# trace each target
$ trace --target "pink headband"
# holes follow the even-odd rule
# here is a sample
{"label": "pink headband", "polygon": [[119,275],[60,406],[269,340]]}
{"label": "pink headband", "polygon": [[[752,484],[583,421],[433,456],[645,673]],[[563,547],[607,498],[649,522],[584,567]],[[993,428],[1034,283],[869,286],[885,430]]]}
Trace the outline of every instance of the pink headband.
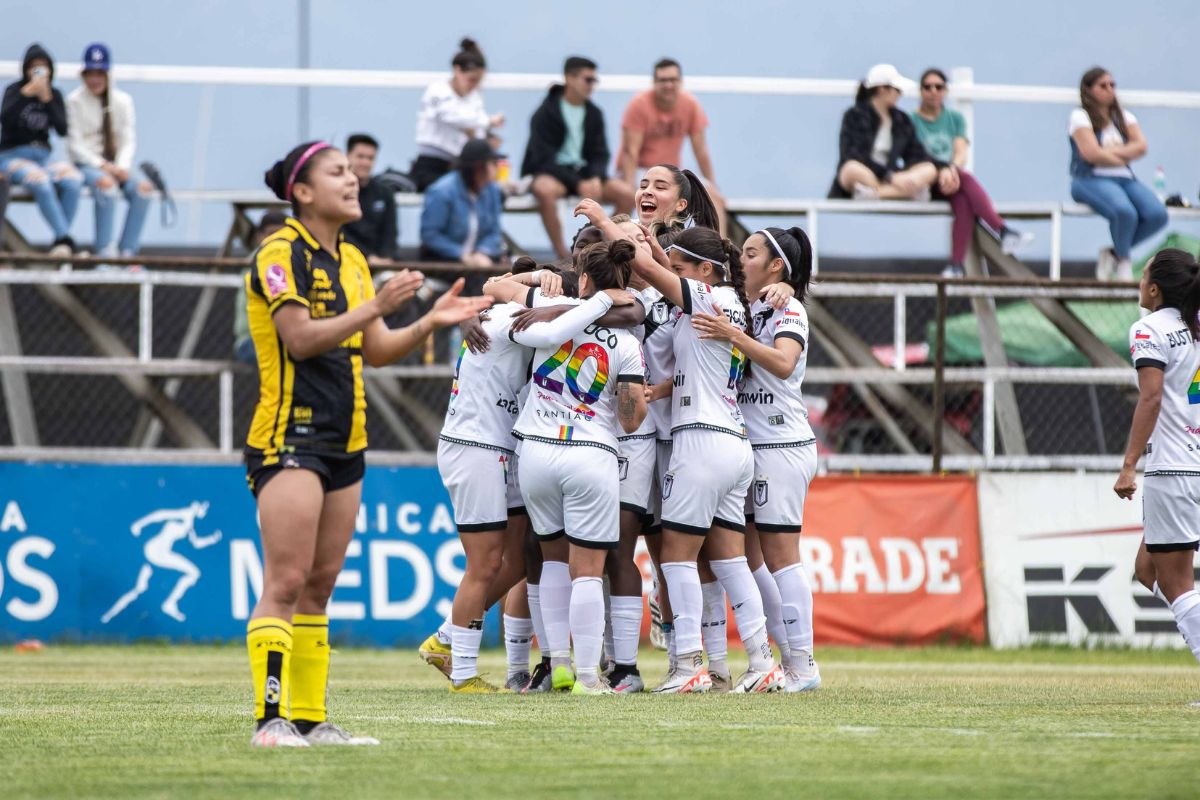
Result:
{"label": "pink headband", "polygon": [[332,147],[329,143],[323,141],[319,141],[310,146],[297,160],[286,183],[285,192],[285,200],[291,203],[293,185],[300,171],[305,163],[316,153],[324,149]]}

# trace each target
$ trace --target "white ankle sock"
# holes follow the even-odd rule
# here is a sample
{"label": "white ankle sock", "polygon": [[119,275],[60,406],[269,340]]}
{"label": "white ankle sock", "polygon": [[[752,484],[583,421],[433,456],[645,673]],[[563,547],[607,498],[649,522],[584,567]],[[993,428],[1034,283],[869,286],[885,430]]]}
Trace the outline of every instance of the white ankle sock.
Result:
{"label": "white ankle sock", "polygon": [[531,619],[516,617],[505,614],[503,618],[508,669],[508,677],[529,670],[529,659],[533,627]]}
{"label": "white ankle sock", "polygon": [[460,681],[468,679],[478,674],[477,665],[478,656],[483,632],[481,628],[467,628],[451,625],[452,645],[452,669],[451,680]]}
{"label": "white ankle sock", "polygon": [[615,653],[614,634],[611,609],[611,597],[610,584],[606,575],[602,580],[604,609],[604,622],[603,645],[602,653],[604,662],[608,662],[610,659],[615,660]]}
{"label": "white ankle sock", "polygon": [[530,610],[530,616],[537,642],[540,657],[549,657],[549,648],[546,638],[541,609],[540,596],[540,588],[538,584],[527,584],[527,597]]}
{"label": "white ankle sock", "polygon": [[574,646],[576,673],[586,679],[595,677],[601,656],[604,627],[604,604],[602,580],[598,577],[579,577],[572,582],[569,610],[569,627]]}
{"label": "white ankle sock", "polygon": [[547,639],[543,652],[548,649],[550,657],[559,663],[564,663],[570,660],[570,630],[569,617],[572,589],[568,565],[562,562],[552,561],[544,561],[541,578],[539,583],[542,617]]}
{"label": "white ankle sock", "polygon": [[1177,597],[1170,607],[1174,615],[1179,629],[1187,645],[1195,657],[1200,661],[1200,594],[1194,589]]}
{"label": "white ankle sock", "polygon": [[782,618],[791,655],[790,667],[806,675],[812,670],[813,634],[812,611],[813,607],[812,588],[802,563],[796,563],[772,574],[782,600]]}
{"label": "white ankle sock", "polygon": [[641,596],[615,596],[610,597],[611,625],[614,647],[614,659],[617,664],[635,665],[637,660],[643,614],[643,600]]}
{"label": "white ankle sock", "polygon": [[702,650],[701,619],[703,612],[703,598],[696,562],[671,562],[662,564],[662,568],[667,585],[668,595],[674,616],[673,620],[675,651],[676,655],[695,652]]}
{"label": "white ankle sock", "polygon": [[436,635],[439,641],[444,644],[452,644],[452,626],[451,617],[448,615],[438,629]]}
{"label": "white ankle sock", "polygon": [[727,655],[728,651],[727,616],[725,593],[718,580],[708,583],[702,583],[701,587],[704,606],[701,625],[704,648],[708,657],[710,671],[728,675]]}
{"label": "white ankle sock", "polygon": [[790,653],[787,630],[784,625],[783,616],[782,600],[779,587],[771,573],[764,563],[752,573],[762,599],[766,626],[770,636],[780,650],[781,660],[785,665],[790,664]]}
{"label": "white ankle sock", "polygon": [[1154,581],[1151,590],[1153,595],[1161,600],[1165,604],[1169,606],[1171,605],[1162,592],[1157,581]]}
{"label": "white ankle sock", "polygon": [[767,635],[762,599],[744,556],[731,559],[710,561],[710,566],[728,595],[742,641],[747,653],[750,668],[759,671],[768,671],[775,665]]}

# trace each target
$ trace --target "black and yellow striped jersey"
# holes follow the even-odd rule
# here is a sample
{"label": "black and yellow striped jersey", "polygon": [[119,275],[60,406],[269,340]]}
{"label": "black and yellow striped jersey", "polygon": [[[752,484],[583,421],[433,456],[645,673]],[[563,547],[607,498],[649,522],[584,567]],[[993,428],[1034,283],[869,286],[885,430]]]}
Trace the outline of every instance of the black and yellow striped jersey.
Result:
{"label": "black and yellow striped jersey", "polygon": [[340,239],[337,256],[322,248],[299,221],[290,217],[284,227],[267,238],[254,256],[254,264],[246,279],[249,323],[259,366],[260,396],[247,439],[247,453],[262,456],[264,465],[276,462],[280,453],[299,452],[333,456],[361,452],[366,448],[366,404],[363,380],[362,332],[356,333],[332,350],[297,362],[287,351],[273,323],[272,315],[287,302],[305,306],[314,320],[342,314],[374,297],[374,289],[366,259],[356,247]]}

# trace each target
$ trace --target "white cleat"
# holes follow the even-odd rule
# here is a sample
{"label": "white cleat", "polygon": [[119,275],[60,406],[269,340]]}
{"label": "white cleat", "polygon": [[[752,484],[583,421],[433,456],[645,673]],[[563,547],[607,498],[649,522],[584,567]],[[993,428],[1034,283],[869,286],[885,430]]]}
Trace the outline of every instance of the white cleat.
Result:
{"label": "white cleat", "polygon": [[268,721],[256,730],[251,740],[251,746],[261,748],[298,747],[309,747],[310,743],[298,731],[289,720],[280,717],[276,717]]}
{"label": "white cleat", "polygon": [[609,682],[616,694],[633,694],[645,691],[645,683],[636,668],[631,669],[627,667],[623,669],[618,666],[618,671],[608,677]]}
{"label": "white cleat", "polygon": [[819,670],[813,670],[805,675],[794,669],[788,668],[784,670],[785,682],[785,691],[789,693],[811,692],[821,688],[822,681]]}
{"label": "white cleat", "polygon": [[771,670],[766,672],[750,669],[743,673],[729,693],[767,693],[780,691],[784,690],[785,680],[783,670],[779,665],[775,665]]}
{"label": "white cleat", "polygon": [[363,746],[372,746],[380,744],[379,740],[372,737],[351,735],[333,723],[327,722],[321,722],[310,730],[304,737],[310,745],[320,745]]}
{"label": "white cleat", "polygon": [[692,694],[707,693],[712,687],[712,682],[709,674],[703,663],[703,656],[698,652],[694,654],[686,654],[680,657],[675,669],[668,673],[667,677],[653,692],[658,693],[669,693]]}

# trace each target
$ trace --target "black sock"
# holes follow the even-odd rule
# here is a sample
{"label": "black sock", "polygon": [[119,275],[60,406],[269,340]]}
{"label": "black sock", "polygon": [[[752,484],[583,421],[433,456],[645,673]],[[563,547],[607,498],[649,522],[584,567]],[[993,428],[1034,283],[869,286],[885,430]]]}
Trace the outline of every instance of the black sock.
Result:
{"label": "black sock", "polygon": [[292,720],[292,724],[302,735],[306,735],[320,723],[304,720]]}

